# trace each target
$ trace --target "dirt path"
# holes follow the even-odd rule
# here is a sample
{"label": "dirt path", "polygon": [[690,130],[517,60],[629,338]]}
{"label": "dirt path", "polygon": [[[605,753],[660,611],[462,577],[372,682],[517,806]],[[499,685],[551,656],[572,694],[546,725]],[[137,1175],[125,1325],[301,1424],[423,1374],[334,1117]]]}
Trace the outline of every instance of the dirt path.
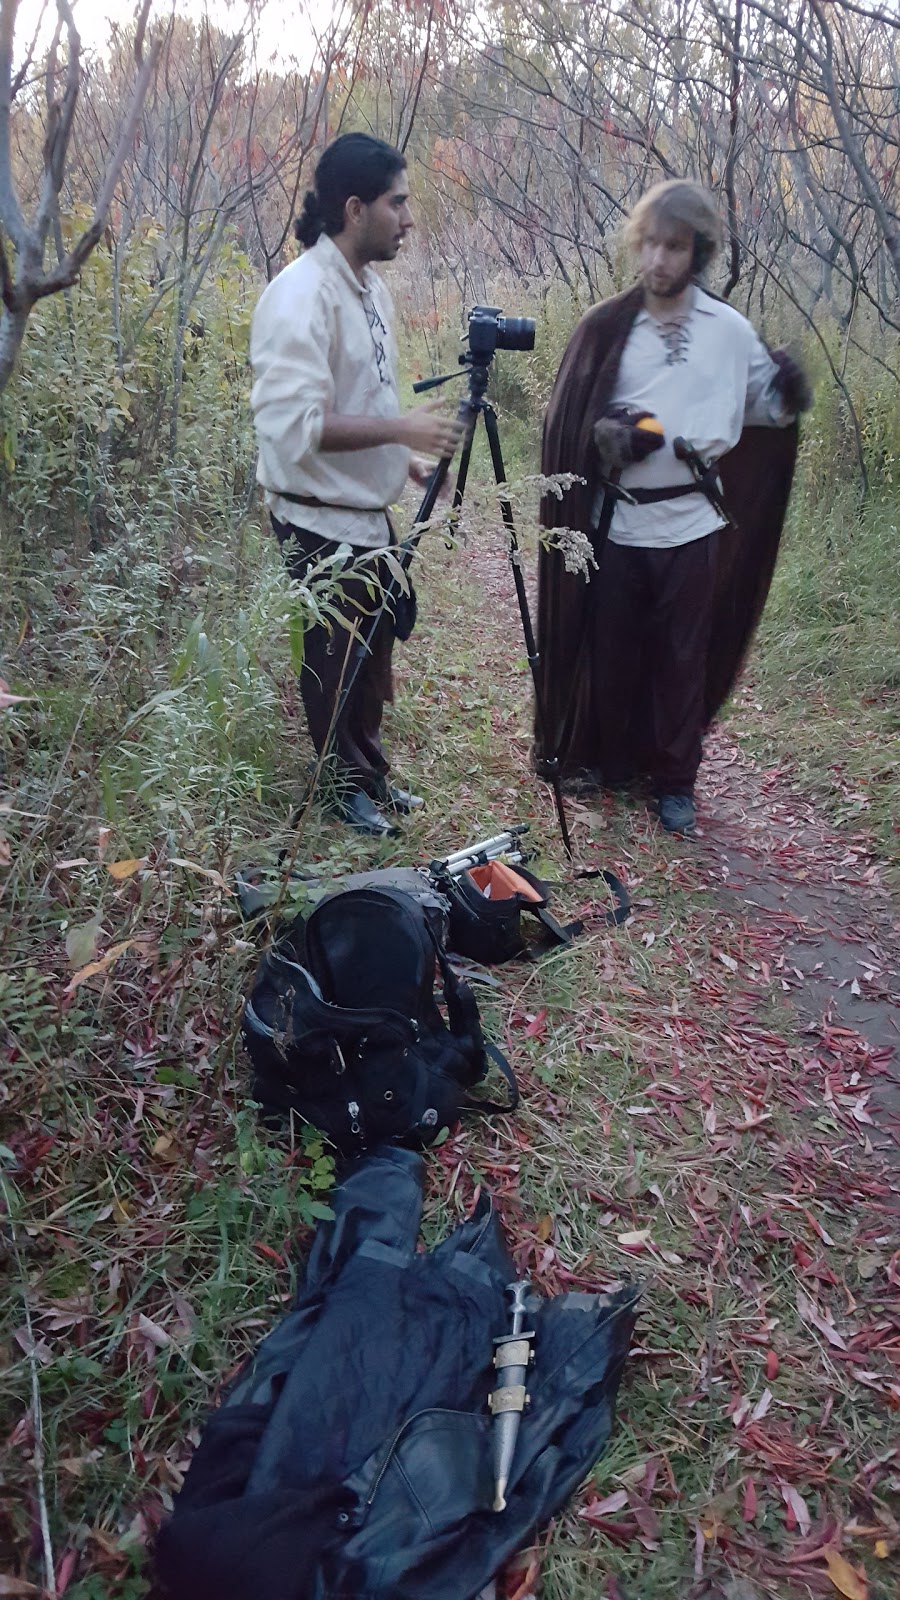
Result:
{"label": "dirt path", "polygon": [[879,881],[879,869],[860,844],[832,830],[809,801],[792,790],[777,771],[766,770],[747,759],[725,730],[717,729],[708,741],[699,790],[703,832],[697,849],[725,916],[743,915],[767,954],[772,983],[785,997],[801,1031],[828,1065],[846,1059],[846,1045],[857,1043],[859,1081],[848,1086],[855,1118],[900,1173],[900,916]]}

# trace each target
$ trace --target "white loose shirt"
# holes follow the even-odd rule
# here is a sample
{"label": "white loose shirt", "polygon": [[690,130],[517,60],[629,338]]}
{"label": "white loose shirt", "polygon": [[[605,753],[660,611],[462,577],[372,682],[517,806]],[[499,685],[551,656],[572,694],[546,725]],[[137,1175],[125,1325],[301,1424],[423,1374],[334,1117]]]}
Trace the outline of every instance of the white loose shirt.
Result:
{"label": "white loose shirt", "polygon": [[[642,462],[624,468],[620,479],[623,489],[669,487],[694,481],[689,467],[674,456],[673,440],[680,436],[687,440],[708,464],[736,445],[745,424],[785,427],[793,420],[772,384],[779,370],[752,325],[739,312],[696,287],[685,318],[665,324],[643,309],[635,320],[624,349],[612,401],[652,412],[663,426],[666,444]],[[618,500],[608,536],[613,543],[658,548],[677,546],[705,536],[722,526],[722,519],[702,492],[639,507]]]}
{"label": "white loose shirt", "polygon": [[[378,275],[367,266],[360,281],[332,239],[324,235],[296,261],[284,269],[264,291],[253,317],[250,352],[254,375],[251,397],[259,446],[257,478],[266,491],[266,502],[276,518],[334,541],[371,549],[389,544],[387,508],[401,496],[408,476],[410,451],[402,445],[381,445],[353,451],[321,451],[320,444],[325,416],[394,417],[399,415],[392,299]],[[322,501],[322,506],[299,506],[279,495],[280,490]]]}

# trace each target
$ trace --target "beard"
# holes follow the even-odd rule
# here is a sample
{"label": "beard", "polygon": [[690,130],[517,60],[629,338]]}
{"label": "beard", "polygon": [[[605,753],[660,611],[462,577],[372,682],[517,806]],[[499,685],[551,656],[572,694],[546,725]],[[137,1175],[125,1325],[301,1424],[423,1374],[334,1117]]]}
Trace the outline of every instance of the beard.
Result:
{"label": "beard", "polygon": [[398,238],[396,234],[386,237],[384,231],[378,230],[369,235],[363,242],[361,248],[366,260],[370,262],[388,262],[395,259],[404,240],[402,235]]}
{"label": "beard", "polygon": [[[679,278],[663,288],[654,288],[650,290],[657,298],[665,300],[673,300],[679,297],[693,281],[695,274],[693,264],[687,271],[681,274]],[[650,286],[645,282],[645,288]]]}

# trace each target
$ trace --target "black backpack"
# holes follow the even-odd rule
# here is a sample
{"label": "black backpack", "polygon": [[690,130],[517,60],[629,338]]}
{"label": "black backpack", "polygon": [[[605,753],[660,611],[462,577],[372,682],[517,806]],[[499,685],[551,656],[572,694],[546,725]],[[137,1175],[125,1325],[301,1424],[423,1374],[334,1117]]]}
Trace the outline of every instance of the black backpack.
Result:
{"label": "black backpack", "polygon": [[[323,1130],[343,1154],[355,1154],[388,1140],[426,1147],[465,1110],[510,1111],[519,1103],[515,1077],[502,1054],[484,1039],[473,991],[452,972],[443,947],[441,913],[408,892],[388,886],[343,890],[322,899],[305,919],[300,916],[264,955],[244,1010],[242,1036],[254,1069],[253,1095],[269,1119],[292,1112]],[[501,1068],[510,1089],[505,1106],[473,1097],[468,1092],[484,1078],[490,1058]],[[446,1020],[434,995],[437,962]]]}

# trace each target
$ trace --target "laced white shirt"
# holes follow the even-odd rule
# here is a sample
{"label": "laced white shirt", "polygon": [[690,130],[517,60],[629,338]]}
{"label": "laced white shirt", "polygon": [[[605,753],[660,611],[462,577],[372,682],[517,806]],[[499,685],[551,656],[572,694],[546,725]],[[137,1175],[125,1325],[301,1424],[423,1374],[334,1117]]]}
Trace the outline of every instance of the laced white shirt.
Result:
{"label": "laced white shirt", "polygon": [[[793,420],[773,385],[778,368],[750,322],[731,306],[713,298],[696,285],[685,315],[673,322],[663,323],[644,310],[637,315],[625,346],[612,401],[652,412],[663,425],[666,443],[643,462],[624,468],[620,479],[623,489],[669,487],[693,481],[689,467],[674,456],[673,439],[683,436],[708,464],[736,445],[745,424],[785,427]],[[608,535],[613,543],[658,548],[677,546],[705,536],[721,526],[722,520],[703,493],[637,507],[618,500]]]}
{"label": "laced white shirt", "polygon": [[[253,316],[250,353],[254,376],[251,398],[259,447],[257,478],[266,491],[266,501],[275,517],[328,539],[364,548],[381,548],[390,542],[386,509],[401,497],[408,475],[410,451],[402,445],[382,445],[354,451],[321,451],[320,444],[325,415],[380,417],[399,416],[392,300],[385,284],[371,268],[365,268],[361,282],[331,238],[324,235],[297,260],[282,271],[264,291]],[[324,502],[321,506],[298,505],[278,494],[279,489]]]}

